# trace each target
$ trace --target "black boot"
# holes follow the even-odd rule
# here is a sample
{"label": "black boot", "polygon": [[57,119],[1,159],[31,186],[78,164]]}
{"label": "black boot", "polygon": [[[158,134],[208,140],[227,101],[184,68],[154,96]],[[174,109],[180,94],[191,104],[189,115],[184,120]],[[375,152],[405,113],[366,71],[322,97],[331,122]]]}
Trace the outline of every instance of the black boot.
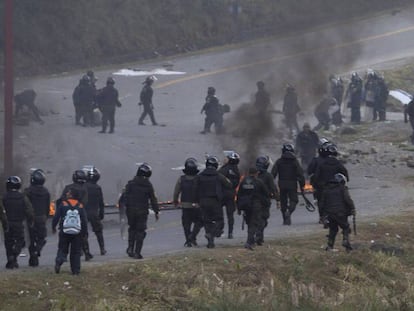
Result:
{"label": "black boot", "polygon": [[143,245],[143,241],[141,240],[137,240],[135,244],[135,252],[133,257],[136,259],[143,259],[143,256],[141,254],[142,247]]}
{"label": "black boot", "polygon": [[329,236],[328,234],[328,238],[327,247],[324,249],[327,251],[333,250],[334,249],[335,237]]}
{"label": "black boot", "polygon": [[96,235],[97,239],[100,249],[100,254],[102,255],[104,255],[108,252],[105,250],[103,234],[102,232],[97,232]]}
{"label": "black boot", "polygon": [[207,247],[208,248],[214,248],[215,246],[214,242],[214,238],[212,234],[205,234],[205,236],[208,242]]}
{"label": "black boot", "polygon": [[34,267],[38,266],[39,264],[38,255],[36,254],[30,254],[29,261],[29,266]]}
{"label": "black boot", "polygon": [[82,243],[82,247],[85,257],[85,261],[90,261],[93,257],[94,256],[90,253],[88,240],[87,239],[83,239]]}
{"label": "black boot", "polygon": [[352,250],[353,249],[349,241],[349,234],[350,230],[346,230],[346,228],[343,233],[343,238],[342,245],[346,250],[348,252]]}
{"label": "black boot", "polygon": [[129,240],[128,243],[128,247],[126,251],[126,253],[127,253],[129,257],[134,257],[134,252],[135,240]]}
{"label": "black boot", "polygon": [[228,239],[233,239],[233,224],[229,224],[228,233]]}

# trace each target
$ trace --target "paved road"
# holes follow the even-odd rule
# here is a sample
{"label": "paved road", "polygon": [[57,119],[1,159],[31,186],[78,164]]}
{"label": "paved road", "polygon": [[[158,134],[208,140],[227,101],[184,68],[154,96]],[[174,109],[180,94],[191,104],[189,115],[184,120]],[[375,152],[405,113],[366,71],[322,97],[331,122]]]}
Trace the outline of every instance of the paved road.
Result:
{"label": "paved road", "polygon": [[[234,111],[255,92],[255,81],[265,80],[278,110],[286,82],[310,85],[317,82],[320,77],[331,72],[348,72],[355,69],[373,67],[382,62],[414,56],[414,8],[394,14],[386,13],[362,20],[321,27],[302,34],[288,36],[239,48],[177,58],[170,60],[174,70],[186,72],[184,76],[158,76],[154,98],[155,113],[159,123],[166,123],[165,127],[137,126],[139,111],[137,103],[143,77],[116,76],[116,86],[119,90],[123,107],[116,112],[116,134],[97,134],[98,128],[75,127],[71,94],[82,73],[68,73],[17,83],[18,87],[33,87],[38,93],[38,104],[42,109],[52,113],[45,117],[45,125],[33,124],[29,127],[16,127],[15,133],[18,167],[23,170],[33,167],[43,167],[48,173],[47,185],[55,197],[60,193],[64,184],[69,183],[72,171],[86,164],[95,164],[102,172],[102,183],[107,203],[114,203],[123,186],[136,172],[136,162],[148,161],[154,167],[152,180],[160,200],[170,199],[176,179],[180,174],[170,168],[183,164],[185,158],[192,156],[202,160],[206,152],[221,156],[223,149],[236,148],[244,143],[240,138],[219,139],[214,134],[205,136],[197,133],[202,129],[203,117],[200,112],[207,86],[214,85],[221,102],[229,104]],[[383,171],[380,177],[372,168],[354,166],[350,168],[352,194],[358,204],[362,217],[370,217],[386,211],[389,206],[399,206],[394,198],[406,199],[407,191],[397,185],[388,186],[396,170]],[[149,233],[142,254],[146,257],[184,250],[179,211],[165,211],[157,224],[151,217]],[[308,213],[302,205],[294,215],[292,227],[282,227],[280,213],[274,209],[267,232],[267,238],[278,237],[318,230],[317,215]],[[116,216],[109,216],[105,223],[105,236],[109,255],[94,257],[94,262],[125,258],[126,241],[121,240]],[[273,138],[265,138],[256,152],[270,154],[274,159],[279,156],[281,141]],[[56,251],[56,236],[50,236],[41,260],[41,265],[51,265]],[[243,243],[246,233],[240,231],[240,218],[236,217],[235,240],[219,239],[218,244]],[[99,79],[97,87],[102,87],[107,77],[123,67],[95,71]],[[125,67],[152,69],[162,66],[162,61],[145,64],[131,64]],[[311,97],[302,98],[301,104],[305,111],[310,111],[316,99]],[[92,233],[91,251],[97,254],[98,248]],[[0,247],[0,266],[4,266],[5,260],[4,249]],[[200,245],[205,245],[201,234]],[[275,123],[280,122],[275,115]]]}

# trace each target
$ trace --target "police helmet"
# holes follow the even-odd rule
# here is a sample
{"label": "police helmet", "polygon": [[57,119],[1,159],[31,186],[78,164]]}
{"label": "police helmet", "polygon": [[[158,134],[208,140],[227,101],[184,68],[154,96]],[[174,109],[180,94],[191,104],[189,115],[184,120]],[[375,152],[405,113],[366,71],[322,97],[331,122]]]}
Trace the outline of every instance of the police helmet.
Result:
{"label": "police helmet", "polygon": [[331,143],[326,146],[327,155],[329,156],[333,156],[334,157],[338,156],[338,150],[336,145]]}
{"label": "police helmet", "polygon": [[138,167],[137,174],[135,175],[140,176],[147,177],[147,178],[151,177],[152,173],[152,169],[150,165],[146,163],[143,163]]}
{"label": "police helmet", "polygon": [[360,78],[357,72],[352,72],[351,76],[351,80],[355,81],[353,80],[359,80]]}
{"label": "police helmet", "polygon": [[208,87],[207,93],[209,94],[207,95],[215,95],[216,91],[217,90],[213,87]]}
{"label": "police helmet", "polygon": [[99,170],[95,167],[94,167],[90,169],[89,169],[86,174],[87,174],[87,180],[93,182],[93,183],[97,183],[98,182],[100,178],[100,174]]}
{"label": "police helmet", "polygon": [[219,164],[219,162],[217,158],[218,157],[213,156],[209,156],[206,160],[205,166],[207,167],[205,168],[212,168],[217,169]]}
{"label": "police helmet", "polygon": [[310,130],[311,128],[310,124],[307,122],[306,121],[303,125],[303,130],[307,129]]}
{"label": "police helmet", "polygon": [[282,153],[289,152],[293,153],[295,152],[294,147],[292,144],[288,143],[284,144],[283,143],[282,149]]}
{"label": "police helmet", "polygon": [[115,84],[115,80],[111,77],[108,77],[106,83],[108,85],[114,85]]}
{"label": "police helmet", "polygon": [[9,190],[19,190],[21,187],[22,182],[21,181],[20,177],[16,176],[9,176],[6,182],[6,189]]}
{"label": "police helmet", "polygon": [[227,155],[228,161],[228,163],[233,164],[239,164],[240,160],[240,158],[239,154],[235,152],[232,152]]}
{"label": "police helmet", "polygon": [[195,175],[199,172],[198,167],[197,160],[194,158],[187,158],[185,162],[183,172],[188,175]]}
{"label": "police helmet", "polygon": [[81,81],[84,82],[88,82],[89,84],[90,80],[90,78],[86,73],[84,76],[83,74]]}
{"label": "police helmet", "polygon": [[146,76],[145,82],[144,80],[143,84],[151,84],[158,79],[154,76],[152,75],[147,77]]}
{"label": "police helmet", "polygon": [[31,173],[30,177],[30,181],[31,185],[42,185],[45,183],[46,177],[44,171],[40,169],[36,169]]}
{"label": "police helmet", "polygon": [[291,84],[287,84],[286,89],[287,92],[291,92],[295,91],[294,85],[293,87]]}
{"label": "police helmet", "polygon": [[256,84],[258,88],[264,88],[265,84],[263,81],[258,81]]}
{"label": "police helmet", "polygon": [[319,156],[326,157],[328,154],[327,149],[326,147],[331,143],[328,139],[324,138],[321,138],[319,142],[318,152]]}
{"label": "police helmet", "polygon": [[86,74],[88,77],[93,78],[94,76],[94,72],[92,70],[88,70]]}
{"label": "police helmet", "polygon": [[256,168],[260,171],[266,171],[268,168],[270,164],[270,160],[268,156],[264,155],[266,156],[261,156],[257,157],[256,162]]}
{"label": "police helmet", "polygon": [[346,182],[346,177],[342,174],[340,173],[338,173],[334,175],[334,182],[344,184],[345,186]]}
{"label": "police helmet", "polygon": [[86,182],[87,181],[87,177],[84,171],[82,170],[77,170],[73,172],[72,179],[73,182],[78,184],[82,184]]}

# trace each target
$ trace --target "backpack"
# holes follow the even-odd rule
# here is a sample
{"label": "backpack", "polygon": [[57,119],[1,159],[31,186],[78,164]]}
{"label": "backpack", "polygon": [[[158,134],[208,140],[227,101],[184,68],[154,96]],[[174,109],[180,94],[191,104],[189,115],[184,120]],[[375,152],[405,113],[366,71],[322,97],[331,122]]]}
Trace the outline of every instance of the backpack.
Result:
{"label": "backpack", "polygon": [[74,208],[76,209],[70,209],[67,211],[65,216],[63,222],[62,228],[64,233],[68,234],[75,235],[79,234],[81,231],[81,222],[80,215],[78,209]]}

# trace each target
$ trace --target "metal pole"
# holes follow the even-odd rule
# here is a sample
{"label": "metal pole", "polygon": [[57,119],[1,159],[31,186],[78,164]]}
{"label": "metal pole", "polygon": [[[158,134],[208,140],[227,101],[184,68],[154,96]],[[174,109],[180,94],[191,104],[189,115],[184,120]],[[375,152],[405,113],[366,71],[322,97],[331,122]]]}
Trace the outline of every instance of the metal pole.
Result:
{"label": "metal pole", "polygon": [[13,166],[13,125],[12,121],[13,115],[13,0],[5,0],[4,7],[4,63],[5,61],[4,68],[4,170],[5,176],[9,176],[12,172]]}

